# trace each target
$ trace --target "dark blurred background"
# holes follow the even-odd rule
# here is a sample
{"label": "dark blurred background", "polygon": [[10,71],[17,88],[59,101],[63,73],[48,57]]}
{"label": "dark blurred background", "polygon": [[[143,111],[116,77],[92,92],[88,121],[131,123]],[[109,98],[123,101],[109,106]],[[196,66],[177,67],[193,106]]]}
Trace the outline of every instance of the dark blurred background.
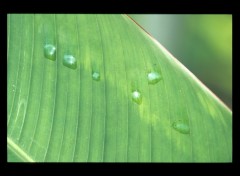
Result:
{"label": "dark blurred background", "polygon": [[232,110],[232,15],[162,15],[144,14],[138,15],[133,14],[128,16],[130,16],[156,39],[196,76],[211,90]]}

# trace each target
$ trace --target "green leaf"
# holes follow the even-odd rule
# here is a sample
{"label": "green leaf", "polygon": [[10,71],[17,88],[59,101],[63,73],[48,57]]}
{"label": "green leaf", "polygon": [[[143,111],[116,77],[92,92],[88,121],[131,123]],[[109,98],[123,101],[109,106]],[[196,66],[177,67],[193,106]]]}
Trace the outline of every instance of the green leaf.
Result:
{"label": "green leaf", "polygon": [[55,161],[64,162],[133,162],[232,162],[232,112],[191,73],[154,39],[125,15],[33,15],[12,14],[8,16],[7,79],[7,110],[8,114],[7,128],[8,161],[49,162]]}

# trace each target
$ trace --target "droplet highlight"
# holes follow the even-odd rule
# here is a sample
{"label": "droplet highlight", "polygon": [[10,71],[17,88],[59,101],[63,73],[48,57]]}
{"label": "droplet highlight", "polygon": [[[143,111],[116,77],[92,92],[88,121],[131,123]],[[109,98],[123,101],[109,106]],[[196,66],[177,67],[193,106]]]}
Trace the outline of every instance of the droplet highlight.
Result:
{"label": "droplet highlight", "polygon": [[158,83],[161,79],[161,75],[157,72],[151,72],[149,73],[148,73],[147,77],[149,85],[150,84],[154,84]]}
{"label": "droplet highlight", "polygon": [[44,47],[44,55],[46,59],[47,57],[47,59],[55,61],[56,59],[56,47],[54,45],[50,44],[46,44]]}
{"label": "droplet highlight", "polygon": [[93,72],[92,76],[93,80],[98,81],[100,80],[100,74],[97,72]]}
{"label": "droplet highlight", "polygon": [[136,90],[132,92],[132,100],[138,104],[140,105],[142,102],[142,97],[141,93],[137,90]]}
{"label": "droplet highlight", "polygon": [[190,130],[189,125],[186,121],[182,120],[178,120],[174,122],[173,121],[172,127],[177,131],[184,134],[190,134]]}
{"label": "droplet highlight", "polygon": [[71,55],[66,55],[68,54],[64,55],[63,61],[63,65],[67,67],[72,69],[76,69],[77,67],[77,61],[75,57]]}

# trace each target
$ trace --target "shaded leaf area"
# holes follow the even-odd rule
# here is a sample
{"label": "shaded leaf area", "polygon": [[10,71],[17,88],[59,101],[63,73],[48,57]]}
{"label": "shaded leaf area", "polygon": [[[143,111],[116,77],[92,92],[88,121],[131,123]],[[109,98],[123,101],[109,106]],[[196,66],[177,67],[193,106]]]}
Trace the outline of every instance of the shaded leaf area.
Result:
{"label": "shaded leaf area", "polygon": [[10,14],[8,18],[8,31],[7,86],[8,94],[7,99],[8,161],[67,162],[205,162],[232,162],[232,112],[219,100],[193,75],[158,43],[130,19],[125,15],[30,15]]}

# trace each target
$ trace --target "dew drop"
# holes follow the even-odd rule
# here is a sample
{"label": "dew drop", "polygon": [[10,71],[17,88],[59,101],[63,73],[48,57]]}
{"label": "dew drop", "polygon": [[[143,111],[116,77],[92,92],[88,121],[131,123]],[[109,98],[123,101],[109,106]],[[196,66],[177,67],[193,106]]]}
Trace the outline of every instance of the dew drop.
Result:
{"label": "dew drop", "polygon": [[148,80],[148,83],[151,84],[155,84],[161,80],[161,77],[159,73],[157,72],[150,72],[150,74],[149,72],[147,76]]}
{"label": "dew drop", "polygon": [[98,81],[100,80],[100,74],[97,72],[93,72],[92,76],[93,80]]}
{"label": "dew drop", "polygon": [[55,46],[50,44],[46,44],[44,47],[44,56],[48,59],[55,61],[56,59],[56,47]]}
{"label": "dew drop", "polygon": [[181,120],[176,120],[178,121],[173,122],[172,127],[179,132],[185,134],[189,134],[190,132],[189,124],[185,121]]}
{"label": "dew drop", "polygon": [[63,61],[63,65],[67,67],[72,69],[76,69],[77,67],[77,63],[76,58],[71,55],[64,55]]}
{"label": "dew drop", "polygon": [[140,105],[142,102],[142,98],[141,93],[137,90],[136,90],[132,92],[132,97],[133,101]]}

